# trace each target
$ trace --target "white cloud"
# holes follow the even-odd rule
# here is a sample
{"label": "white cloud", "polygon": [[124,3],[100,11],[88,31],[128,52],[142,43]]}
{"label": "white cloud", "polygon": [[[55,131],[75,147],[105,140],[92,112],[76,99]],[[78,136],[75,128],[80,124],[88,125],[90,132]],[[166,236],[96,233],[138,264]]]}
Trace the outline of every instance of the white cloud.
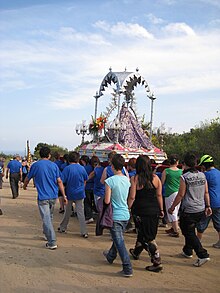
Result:
{"label": "white cloud", "polygon": [[139,38],[150,39],[154,39],[154,38],[153,34],[149,33],[144,27],[136,23],[130,23],[118,22],[117,24],[113,25],[111,25],[104,21],[99,21],[95,23],[94,26],[112,34],[112,35],[119,36],[126,36],[130,38],[134,38],[132,37]]}
{"label": "white cloud", "polygon": [[185,23],[171,23],[169,24],[163,28],[164,32],[173,35],[182,35],[191,36],[195,36],[196,34],[192,28],[188,25]]}
{"label": "white cloud", "polygon": [[146,15],[148,19],[151,23],[156,25],[159,24],[163,24],[164,22],[165,21],[161,18],[159,18],[154,15],[150,13],[151,14],[148,14]]}

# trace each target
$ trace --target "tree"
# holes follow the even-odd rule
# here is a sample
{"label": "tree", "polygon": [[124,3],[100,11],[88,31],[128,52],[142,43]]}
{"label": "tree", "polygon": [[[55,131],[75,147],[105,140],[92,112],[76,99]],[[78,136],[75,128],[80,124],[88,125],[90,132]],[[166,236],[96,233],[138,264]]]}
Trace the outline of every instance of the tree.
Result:
{"label": "tree", "polygon": [[66,148],[61,147],[54,144],[52,145],[45,143],[41,143],[43,142],[39,143],[38,143],[34,150],[34,156],[38,158],[40,158],[39,152],[42,147],[49,147],[51,150],[51,154],[52,160],[54,160],[57,153],[61,155],[62,156],[66,153],[68,153],[68,149]]}
{"label": "tree", "polygon": [[187,151],[191,151],[195,152],[198,157],[200,157],[205,154],[209,154],[213,157],[216,167],[220,168],[220,118],[218,117],[209,121],[201,122],[200,126],[193,127],[189,132],[181,134],[173,133],[175,134],[170,134],[164,133],[164,150],[168,156],[173,153],[177,154],[182,158]]}

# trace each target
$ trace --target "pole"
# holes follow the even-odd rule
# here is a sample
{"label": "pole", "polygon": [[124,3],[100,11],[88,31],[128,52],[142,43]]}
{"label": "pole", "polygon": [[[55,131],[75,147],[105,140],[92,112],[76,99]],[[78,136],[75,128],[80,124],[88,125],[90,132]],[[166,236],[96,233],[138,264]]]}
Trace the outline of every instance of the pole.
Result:
{"label": "pole", "polygon": [[152,141],[152,136],[153,122],[153,103],[156,98],[155,97],[153,93],[151,96],[148,97],[151,99],[151,110],[150,125],[150,141]]}

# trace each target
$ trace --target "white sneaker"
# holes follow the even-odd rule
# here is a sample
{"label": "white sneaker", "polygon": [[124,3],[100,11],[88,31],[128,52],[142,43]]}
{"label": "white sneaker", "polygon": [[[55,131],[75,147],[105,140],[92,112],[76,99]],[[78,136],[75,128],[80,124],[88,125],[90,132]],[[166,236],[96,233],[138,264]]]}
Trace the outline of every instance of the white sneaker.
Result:
{"label": "white sneaker", "polygon": [[185,254],[182,250],[181,255],[182,256],[186,258],[192,258],[193,256],[194,255],[189,255]]}
{"label": "white sneaker", "polygon": [[51,249],[49,250],[53,250],[57,249],[57,247],[59,246],[55,245],[50,246],[49,243],[46,243],[46,248]]}
{"label": "white sneaker", "polygon": [[193,265],[197,267],[199,267],[203,265],[211,259],[209,258],[201,258],[203,259],[199,258],[197,260]]}
{"label": "white sneaker", "polygon": [[213,247],[216,248],[220,249],[220,239],[217,243],[213,244]]}
{"label": "white sneaker", "polygon": [[87,224],[89,224],[94,222],[94,219],[92,218],[89,219],[84,222]]}

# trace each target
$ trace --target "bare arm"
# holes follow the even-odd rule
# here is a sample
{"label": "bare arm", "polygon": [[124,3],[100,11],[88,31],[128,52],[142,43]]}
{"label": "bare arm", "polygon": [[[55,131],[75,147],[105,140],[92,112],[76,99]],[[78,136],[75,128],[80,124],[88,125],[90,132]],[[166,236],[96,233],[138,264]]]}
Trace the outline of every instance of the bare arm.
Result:
{"label": "bare arm", "polygon": [[154,175],[153,182],[153,183],[156,188],[156,194],[159,207],[160,211],[160,217],[164,217],[163,205],[162,190],[162,185],[161,181],[157,175]]}
{"label": "bare arm", "polygon": [[105,199],[104,200],[106,204],[109,204],[111,200],[111,189],[106,183],[105,185]]}
{"label": "bare arm", "polygon": [[134,176],[132,177],[131,178],[131,185],[129,193],[128,202],[128,207],[131,208],[135,199],[136,193],[136,183],[137,179],[136,178],[138,177]]}
{"label": "bare arm", "polygon": [[88,179],[88,180],[92,179],[95,175],[95,172],[93,171],[89,174]]}
{"label": "bare arm", "polygon": [[60,177],[58,179],[57,177],[57,182],[59,189],[60,190],[63,197],[64,203],[65,204],[67,204],[68,201],[66,195],[65,196],[65,191],[63,183]]}
{"label": "bare arm", "polygon": [[210,205],[210,199],[208,191],[208,185],[206,181],[205,190],[204,198],[205,202],[205,212],[206,216],[210,216],[212,213],[212,211]]}
{"label": "bare arm", "polygon": [[162,173],[162,177],[161,180],[163,186],[166,180],[166,172],[165,169]]}
{"label": "bare arm", "polygon": [[103,171],[100,181],[102,184],[105,184],[105,180],[107,177],[107,172],[106,167]]}
{"label": "bare arm", "polygon": [[178,193],[172,205],[168,210],[169,214],[172,214],[175,208],[182,200],[185,195],[186,191],[186,186],[185,182],[181,177],[180,181],[180,185]]}

